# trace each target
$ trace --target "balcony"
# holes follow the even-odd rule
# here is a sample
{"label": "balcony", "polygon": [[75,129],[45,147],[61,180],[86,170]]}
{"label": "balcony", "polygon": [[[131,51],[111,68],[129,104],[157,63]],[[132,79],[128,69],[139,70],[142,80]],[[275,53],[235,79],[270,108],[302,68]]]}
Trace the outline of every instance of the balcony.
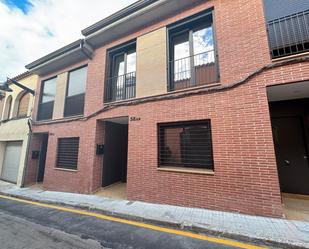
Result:
{"label": "balcony", "polygon": [[106,102],[110,102],[128,99],[134,98],[136,94],[136,72],[131,72],[126,74],[109,78],[106,83],[105,100]]}
{"label": "balcony", "polygon": [[215,57],[215,50],[211,50],[206,52],[183,58],[172,61],[171,60],[169,64],[170,76],[170,84],[169,89],[170,91],[179,90],[183,89],[197,86],[201,86],[213,83],[218,82],[219,79],[218,68]]}
{"label": "balcony", "polygon": [[301,12],[270,21],[267,24],[267,28],[269,40],[270,52],[273,59],[295,54],[297,54],[309,51],[309,10]]}

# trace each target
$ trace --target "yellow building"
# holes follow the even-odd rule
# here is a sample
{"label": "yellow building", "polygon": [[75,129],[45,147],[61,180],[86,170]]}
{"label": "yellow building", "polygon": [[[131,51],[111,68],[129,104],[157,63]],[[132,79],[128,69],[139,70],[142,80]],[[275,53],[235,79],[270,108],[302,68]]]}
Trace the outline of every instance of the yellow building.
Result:
{"label": "yellow building", "polygon": [[[24,173],[26,165],[27,151],[30,135],[30,131],[28,123],[31,116],[34,102],[34,96],[17,86],[9,83],[9,87],[14,91],[10,92],[5,92],[5,97],[0,102],[0,179],[3,180],[15,183],[19,186],[22,186]],[[28,72],[26,72],[14,78],[18,82],[27,87],[34,90],[37,84],[38,77]]]}

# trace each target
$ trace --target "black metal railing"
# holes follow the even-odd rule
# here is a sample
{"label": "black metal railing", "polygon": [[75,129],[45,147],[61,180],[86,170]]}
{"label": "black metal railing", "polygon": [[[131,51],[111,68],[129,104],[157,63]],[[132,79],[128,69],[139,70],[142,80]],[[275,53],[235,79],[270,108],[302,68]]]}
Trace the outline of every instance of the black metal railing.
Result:
{"label": "black metal railing", "polygon": [[171,91],[178,90],[195,86],[207,85],[218,81],[218,67],[217,67],[215,51],[212,50],[205,52],[184,58],[174,60],[169,62],[170,79],[170,83],[169,90]]}
{"label": "black metal railing", "polygon": [[37,120],[48,120],[52,119],[54,106],[54,101],[50,101],[45,103],[40,103],[38,107],[38,113]]}
{"label": "black metal railing", "polygon": [[136,72],[132,72],[124,75],[112,77],[106,80],[105,100],[106,102],[110,102],[119,100],[123,100],[127,99],[134,98],[136,94]]}
{"label": "black metal railing", "polygon": [[276,58],[285,56],[304,52],[309,51],[309,10],[304,11],[281,18],[270,21],[267,24],[267,28],[269,40],[270,51],[272,58]]}

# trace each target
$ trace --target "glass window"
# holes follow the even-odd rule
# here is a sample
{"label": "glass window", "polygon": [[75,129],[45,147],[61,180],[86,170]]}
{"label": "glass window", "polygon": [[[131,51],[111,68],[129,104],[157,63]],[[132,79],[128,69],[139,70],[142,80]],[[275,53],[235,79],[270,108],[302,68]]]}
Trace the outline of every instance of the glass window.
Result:
{"label": "glass window", "polygon": [[191,67],[190,54],[189,33],[186,32],[186,33],[178,35],[173,38],[174,62],[175,60],[174,66],[175,80],[180,80],[189,79],[191,76]]}
{"label": "glass window", "polygon": [[127,73],[131,73],[136,71],[136,54],[135,50],[131,50],[133,51],[129,51],[127,55]]}
{"label": "glass window", "polygon": [[112,74],[113,77],[121,76],[125,74],[125,70],[124,65],[125,65],[124,58],[124,54],[119,54],[121,55],[115,55],[114,58],[114,63],[113,67],[114,66]]}
{"label": "glass window", "polygon": [[188,57],[190,56],[189,38],[188,33],[187,33],[176,36],[173,40],[174,50],[174,59],[176,60]]}
{"label": "glass window", "polygon": [[42,92],[41,103],[45,103],[49,102],[54,101],[55,97],[56,89],[56,81],[57,77],[50,79],[43,82],[43,87]]}
{"label": "glass window", "polygon": [[178,90],[194,86],[210,84],[218,81],[219,77],[218,72],[218,68],[216,62],[214,37],[212,11],[206,11],[197,16],[196,15],[185,19],[182,24],[180,21],[170,27],[169,28],[170,54],[170,60],[169,64],[170,70],[170,90]]}
{"label": "glass window", "polygon": [[132,98],[135,97],[136,70],[136,46],[135,41],[119,48],[111,49],[109,52],[109,58],[110,66],[109,76],[107,80],[106,84],[105,101],[112,101]]}
{"label": "glass window", "polygon": [[206,27],[208,28],[204,28],[194,31],[193,34],[193,48],[195,57],[194,64],[195,66],[199,66],[205,64],[211,63],[215,61],[214,54],[214,47],[213,34],[212,27]]}
{"label": "glass window", "polygon": [[70,72],[69,73],[69,77],[67,95],[65,102],[65,106],[64,115],[65,117],[81,115],[84,113],[85,92],[87,76],[87,67],[83,67]]}
{"label": "glass window", "polygon": [[176,123],[159,125],[159,160],[160,166],[186,167],[195,168],[200,168],[213,169],[213,158],[211,134],[210,121],[206,120],[207,121],[192,122]]}
{"label": "glass window", "polygon": [[85,89],[87,77],[87,67],[85,67],[69,72],[69,80],[68,87],[67,96],[72,96],[81,94],[85,92]]}
{"label": "glass window", "polygon": [[57,77],[54,77],[54,78],[46,80],[42,82],[42,87],[41,100],[39,106],[37,117],[37,120],[47,120],[52,119],[53,112],[54,106],[54,102],[56,91],[56,83]]}

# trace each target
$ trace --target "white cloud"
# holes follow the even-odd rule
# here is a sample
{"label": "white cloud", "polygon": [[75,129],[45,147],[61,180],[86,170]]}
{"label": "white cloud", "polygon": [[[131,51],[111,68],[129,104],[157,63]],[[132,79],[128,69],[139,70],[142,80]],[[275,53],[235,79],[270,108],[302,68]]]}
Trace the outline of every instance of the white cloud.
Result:
{"label": "white cloud", "polygon": [[4,80],[6,76],[12,77],[25,71],[25,65],[49,53],[82,37],[81,30],[122,8],[136,1],[134,0],[115,0],[111,1],[101,0],[30,0],[32,7],[27,14],[16,8],[10,8],[0,0],[0,81]]}

